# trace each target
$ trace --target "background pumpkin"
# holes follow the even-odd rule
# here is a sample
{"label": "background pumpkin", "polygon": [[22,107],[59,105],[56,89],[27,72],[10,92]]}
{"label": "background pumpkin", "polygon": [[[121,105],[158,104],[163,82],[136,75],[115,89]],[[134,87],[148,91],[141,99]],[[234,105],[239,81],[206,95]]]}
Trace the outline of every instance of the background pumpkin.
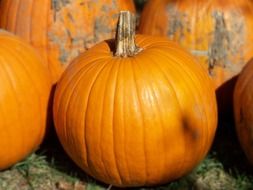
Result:
{"label": "background pumpkin", "polygon": [[251,163],[253,164],[253,130],[253,125],[252,127],[253,119],[253,98],[252,100],[253,92],[253,59],[251,59],[242,72],[239,76],[238,80],[236,84],[234,96],[234,110],[237,133],[240,142],[246,155]]}
{"label": "background pumpkin", "polygon": [[253,6],[251,1],[247,0],[222,0],[209,0],[205,1],[201,0],[149,0],[142,14],[139,28],[139,32],[143,34],[147,34],[167,36],[171,39],[178,42],[184,47],[190,51],[199,59],[206,69],[213,80],[216,87],[220,106],[219,110],[223,111],[232,105],[232,97],[235,79],[234,78],[241,70],[246,63],[253,55]]}
{"label": "background pumpkin", "polygon": [[1,30],[0,33],[0,87],[1,85],[0,95],[0,170],[5,169],[10,166],[23,159],[29,154],[37,148],[43,139],[46,127],[48,102],[50,93],[51,83],[48,71],[38,54],[30,46],[13,35]]}
{"label": "background pumpkin", "polygon": [[121,10],[129,10],[134,11],[134,5],[132,0],[101,0],[97,1],[89,0],[71,0],[67,1],[57,0],[14,0],[1,0],[0,10],[1,14],[0,27],[12,32],[20,36],[35,47],[42,56],[50,71],[54,83],[57,81],[63,71],[71,60],[81,52],[95,44],[105,39],[112,38],[114,33],[114,27],[117,21],[117,13]]}
{"label": "background pumpkin", "polygon": [[[57,134],[65,150],[74,161],[89,174],[98,179],[117,186],[131,186],[154,185],[178,178],[190,171],[202,160],[209,150],[215,132],[217,121],[216,104],[214,88],[208,76],[203,69],[192,56],[176,44],[163,38],[146,36],[136,36],[136,43],[142,50],[135,47],[133,39],[133,25],[125,25],[120,22],[120,26],[117,38],[117,51],[115,56],[114,41],[103,42],[93,47],[75,59],[65,71],[56,88],[54,104],[54,119]],[[124,18],[124,11],[120,17],[129,20],[129,14]],[[131,31],[124,31],[131,28]]]}

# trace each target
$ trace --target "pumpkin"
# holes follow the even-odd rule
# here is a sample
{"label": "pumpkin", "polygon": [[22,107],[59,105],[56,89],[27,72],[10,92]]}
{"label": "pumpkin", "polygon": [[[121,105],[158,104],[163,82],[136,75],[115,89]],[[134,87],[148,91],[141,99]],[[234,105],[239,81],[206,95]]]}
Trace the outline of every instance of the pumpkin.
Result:
{"label": "pumpkin", "polygon": [[253,66],[253,60],[252,58],[242,71],[238,78],[238,80],[235,87],[234,98],[234,112],[236,128],[237,134],[241,145],[246,155],[251,163],[253,164],[253,125],[252,127],[253,119],[253,98],[252,100],[253,92],[253,72],[252,74]]}
{"label": "pumpkin", "polygon": [[65,150],[75,163],[90,175],[103,182],[117,186],[149,186],[164,183],[180,177],[192,170],[206,155],[212,142],[216,128],[217,120],[217,112],[214,86],[201,65],[187,52],[175,43],[164,38],[138,35],[134,39],[134,16],[128,12],[122,11],[120,16],[116,40],[110,40],[99,43],[76,58],[65,71],[57,84],[53,109],[56,132]]}
{"label": "pumpkin", "polygon": [[43,63],[40,57],[30,45],[11,34],[1,30],[0,33],[0,87],[1,85],[0,95],[0,170],[5,169],[23,159],[38,148],[44,137],[46,127],[48,102],[50,94],[51,86],[50,75],[47,69]]}
{"label": "pumpkin", "polygon": [[152,0],[147,3],[142,14],[139,28],[139,32],[143,34],[161,35],[166,36],[179,43],[188,50],[200,60],[213,80],[213,81],[217,89],[239,73],[248,60],[253,56],[253,3],[249,0],[242,0],[238,1],[234,0],[206,0]]}
{"label": "pumpkin", "polygon": [[29,0],[21,0],[17,1],[9,0],[1,0],[0,9],[1,14],[0,23],[0,27],[12,32],[21,37],[35,47],[43,58],[45,63],[50,71],[53,83],[56,83],[60,76],[71,60],[83,51],[95,44],[105,39],[113,37],[114,31],[114,26],[117,21],[117,14],[119,10],[129,10],[133,11],[135,8],[132,0],[101,0],[97,1],[91,0]]}

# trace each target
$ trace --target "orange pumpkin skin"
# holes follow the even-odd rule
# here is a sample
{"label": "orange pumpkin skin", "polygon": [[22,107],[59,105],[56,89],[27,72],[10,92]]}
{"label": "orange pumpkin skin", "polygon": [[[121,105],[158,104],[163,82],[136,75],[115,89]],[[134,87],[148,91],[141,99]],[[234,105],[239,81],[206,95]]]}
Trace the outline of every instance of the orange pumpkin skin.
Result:
{"label": "orange pumpkin skin", "polygon": [[11,166],[24,158],[37,148],[43,139],[46,127],[48,101],[51,87],[50,74],[37,53],[33,48],[13,35],[10,34],[1,30],[0,33],[0,84],[1,88],[0,93],[0,145],[0,170],[5,169]]}
{"label": "orange pumpkin skin", "polygon": [[134,11],[134,5],[132,0],[101,0],[97,1],[89,0],[72,0],[68,1],[56,0],[30,0],[29,2],[26,0],[15,1],[11,0],[1,0],[0,10],[1,14],[0,23],[0,27],[12,32],[24,39],[37,49],[50,71],[53,83],[57,82],[60,76],[70,61],[80,53],[95,44],[106,39],[112,38],[114,35],[114,27],[117,22],[117,13],[121,10],[127,9],[128,10]]}
{"label": "orange pumpkin skin", "polygon": [[253,93],[253,72],[252,74],[253,66],[253,60],[252,58],[242,71],[238,78],[235,88],[234,97],[234,112],[236,128],[238,137],[241,145],[249,161],[253,164],[253,125],[252,127],[253,119],[253,101],[252,97]]}
{"label": "orange pumpkin skin", "polygon": [[114,56],[111,51],[111,46],[109,42],[103,42],[93,47],[75,59],[65,71],[56,88],[54,103],[54,119],[57,134],[64,148],[70,157],[83,169],[92,176],[106,183],[118,186],[149,186],[164,183],[180,177],[190,171],[202,160],[209,150],[216,129],[217,117],[215,91],[211,81],[201,65],[190,55],[173,42],[163,38],[146,36],[136,36],[136,42],[143,50],[133,57],[122,58]]}
{"label": "orange pumpkin skin", "polygon": [[153,0],[148,2],[143,12],[140,23],[139,32],[145,34],[161,35],[166,36],[178,42],[184,47],[190,51],[197,57],[205,67],[212,79],[217,89],[233,77],[237,75],[246,63],[253,55],[253,6],[251,0],[242,0],[238,1],[234,0],[227,0],[223,1],[217,0],[208,1],[200,0]]}

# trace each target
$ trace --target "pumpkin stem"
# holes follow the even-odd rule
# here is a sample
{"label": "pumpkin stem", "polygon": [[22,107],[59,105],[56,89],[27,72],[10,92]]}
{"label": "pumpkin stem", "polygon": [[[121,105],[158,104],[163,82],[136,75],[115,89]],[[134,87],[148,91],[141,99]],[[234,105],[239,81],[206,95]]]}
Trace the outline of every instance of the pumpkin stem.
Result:
{"label": "pumpkin stem", "polygon": [[135,55],[141,51],[141,48],[137,47],[135,43],[135,34],[136,22],[136,18],[134,14],[128,11],[121,11],[119,14],[119,19],[116,34],[116,51],[115,55],[121,57],[130,57]]}

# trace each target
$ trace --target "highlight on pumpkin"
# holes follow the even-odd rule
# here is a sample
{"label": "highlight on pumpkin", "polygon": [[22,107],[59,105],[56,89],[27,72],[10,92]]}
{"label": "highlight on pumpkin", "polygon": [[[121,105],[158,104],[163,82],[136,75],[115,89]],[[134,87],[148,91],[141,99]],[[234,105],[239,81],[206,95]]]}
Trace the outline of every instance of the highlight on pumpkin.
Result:
{"label": "highlight on pumpkin", "polygon": [[[115,186],[125,187],[148,186],[166,183],[179,178],[189,173],[204,159],[210,148],[215,134],[217,122],[217,111],[214,86],[201,65],[192,55],[175,43],[165,38],[141,35],[131,36],[135,34],[132,31],[135,17],[129,12],[121,12],[115,40],[101,42],[75,58],[63,74],[57,86],[54,101],[53,109],[56,133],[64,149],[74,162],[88,174],[100,181]],[[117,49],[114,44],[121,46],[119,56],[113,54]],[[143,48],[140,52],[131,51],[136,47]]]}

